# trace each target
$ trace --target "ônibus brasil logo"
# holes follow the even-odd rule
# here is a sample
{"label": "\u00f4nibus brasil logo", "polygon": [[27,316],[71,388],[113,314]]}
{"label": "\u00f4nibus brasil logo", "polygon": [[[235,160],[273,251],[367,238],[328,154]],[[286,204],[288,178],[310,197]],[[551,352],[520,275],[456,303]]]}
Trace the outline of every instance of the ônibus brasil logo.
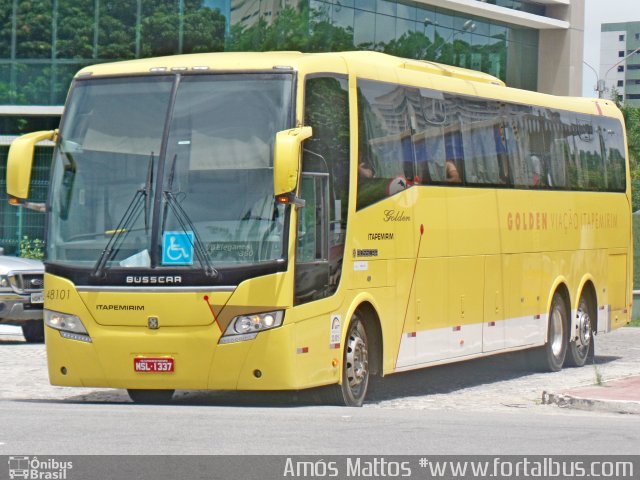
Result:
{"label": "\u00f4nibus brasil logo", "polygon": [[68,461],[61,461],[50,458],[44,460],[40,460],[36,457],[22,456],[10,456],[8,461],[9,471],[9,476],[11,480],[17,479],[34,480],[64,480],[68,479],[67,472],[73,468],[72,462]]}

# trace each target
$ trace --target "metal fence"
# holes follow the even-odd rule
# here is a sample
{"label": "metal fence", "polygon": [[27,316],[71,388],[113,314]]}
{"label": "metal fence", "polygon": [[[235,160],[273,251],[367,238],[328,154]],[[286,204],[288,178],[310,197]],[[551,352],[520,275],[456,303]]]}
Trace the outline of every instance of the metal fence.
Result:
{"label": "metal fence", "polygon": [[[9,146],[4,144],[0,148],[0,246],[4,248],[5,255],[20,255],[20,242],[25,236],[32,240],[38,239],[43,240],[44,234],[45,214],[23,208],[19,208],[9,205],[6,190],[6,169]],[[31,182],[30,200],[36,202],[46,202],[52,154],[52,147],[48,146],[36,146]]]}

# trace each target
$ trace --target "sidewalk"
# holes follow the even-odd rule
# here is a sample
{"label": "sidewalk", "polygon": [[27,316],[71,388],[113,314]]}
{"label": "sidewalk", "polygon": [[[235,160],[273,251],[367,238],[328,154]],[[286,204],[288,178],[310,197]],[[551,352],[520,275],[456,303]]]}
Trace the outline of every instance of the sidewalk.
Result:
{"label": "sidewalk", "polygon": [[553,404],[565,408],[573,408],[585,410],[595,410],[615,413],[640,414],[640,374],[628,377],[607,381],[599,385],[593,385],[569,389],[559,393],[543,391],[542,396],[542,404]]}

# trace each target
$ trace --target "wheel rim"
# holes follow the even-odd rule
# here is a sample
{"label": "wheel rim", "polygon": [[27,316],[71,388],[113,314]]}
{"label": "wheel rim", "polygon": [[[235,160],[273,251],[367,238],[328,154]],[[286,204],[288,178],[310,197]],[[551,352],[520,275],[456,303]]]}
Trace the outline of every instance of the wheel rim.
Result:
{"label": "wheel rim", "polygon": [[345,372],[350,391],[357,397],[364,385],[365,387],[368,377],[368,353],[366,335],[362,323],[357,321],[349,331],[346,348],[345,367]]}
{"label": "wheel rim", "polygon": [[578,321],[577,328],[577,337],[575,340],[575,344],[581,354],[587,354],[592,338],[591,320],[588,312],[585,307],[581,304],[577,316]]}
{"label": "wheel rim", "polygon": [[560,306],[553,309],[551,320],[551,326],[550,333],[552,337],[550,340],[552,353],[556,358],[560,358],[562,354],[563,348],[563,318]]}

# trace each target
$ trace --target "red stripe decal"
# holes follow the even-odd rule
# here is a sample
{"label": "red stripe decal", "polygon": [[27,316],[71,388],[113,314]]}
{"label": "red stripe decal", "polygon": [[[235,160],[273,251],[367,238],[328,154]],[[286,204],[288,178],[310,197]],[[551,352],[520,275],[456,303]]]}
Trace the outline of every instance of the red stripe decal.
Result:
{"label": "red stripe decal", "polygon": [[212,314],[213,318],[221,333],[224,331],[218,321],[217,316],[213,308],[213,307],[209,302],[209,298],[206,294],[203,298]]}
{"label": "red stripe decal", "polygon": [[596,105],[597,110],[599,115],[602,116],[603,114],[603,112],[599,104],[600,103],[596,101],[595,103]]}

